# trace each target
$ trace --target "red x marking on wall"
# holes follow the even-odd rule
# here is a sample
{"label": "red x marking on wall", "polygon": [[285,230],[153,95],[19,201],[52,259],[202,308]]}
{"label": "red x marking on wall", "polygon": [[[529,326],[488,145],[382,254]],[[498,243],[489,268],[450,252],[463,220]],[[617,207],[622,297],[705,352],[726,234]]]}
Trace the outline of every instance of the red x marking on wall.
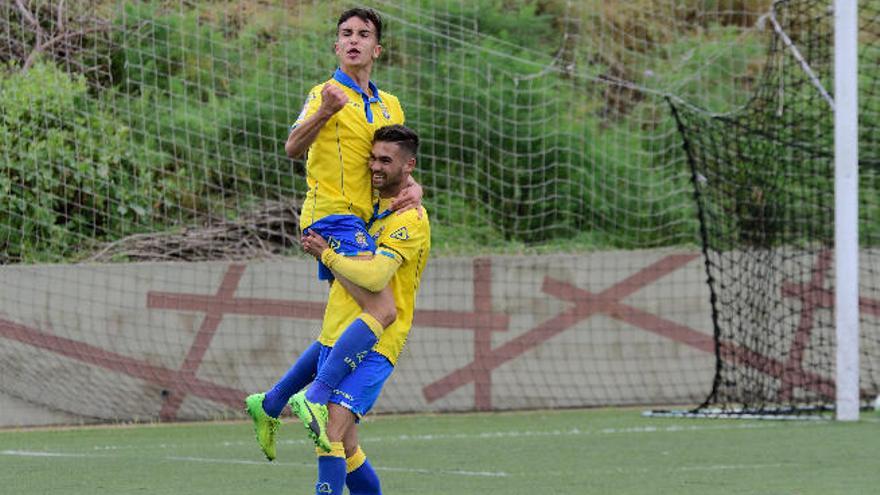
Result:
{"label": "red x marking on wall", "polygon": [[[215,295],[206,295],[160,292],[149,292],[147,306],[152,309],[161,309],[205,313],[205,317],[191,346],[181,369],[173,373],[175,380],[164,384],[169,391],[160,415],[164,419],[174,419],[186,394],[193,392],[193,383],[198,383],[196,376],[197,371],[223,316],[229,314],[322,320],[325,303],[317,303],[285,300],[233,297],[245,269],[245,265],[231,265],[223,278],[220,288]],[[474,311],[444,311],[418,310],[414,316],[414,325],[453,329],[475,329],[474,349],[488,349],[489,341],[488,334],[495,330],[507,330],[509,316],[491,311],[490,289],[491,283],[488,260],[476,259],[474,263]],[[480,387],[486,397],[490,396],[490,382],[486,377]],[[245,394],[241,391],[231,403],[238,408]]]}
{"label": "red x marking on wall", "polygon": [[[491,333],[509,330],[509,315],[492,312],[491,263],[489,259],[474,259],[473,311],[416,310],[414,325],[430,327],[474,331],[473,361],[423,388],[425,399],[432,402],[469,383],[474,383],[474,404],[477,409],[491,409],[492,371],[595,315],[602,314],[705,352],[714,352],[712,337],[621,302],[627,297],[683,266],[699,255],[670,255],[597,294],[546,276],[541,290],[546,294],[571,304],[565,311],[493,349]],[[216,293],[212,295],[149,291],[146,306],[151,309],[193,312],[205,315],[180,368],[174,370],[108,351],[98,347],[0,318],[0,337],[17,341],[89,364],[157,384],[168,391],[160,415],[163,420],[174,420],[187,393],[239,409],[246,392],[198,378],[197,371],[225,314],[320,320],[323,316],[324,303],[260,298],[241,298],[234,295],[246,267],[240,264],[229,265]],[[831,292],[821,287],[829,261],[824,253],[819,259],[811,281],[807,285],[787,284],[782,288],[784,295],[803,298],[801,321],[788,360],[784,363],[731,343],[721,343],[721,359],[738,362],[784,380],[790,390],[795,386],[817,387],[824,391],[834,385],[830,381],[802,369],[803,348],[814,323],[812,316],[815,308],[831,306]],[[861,299],[862,313],[880,316],[880,302]]]}
{"label": "red x marking on wall", "polygon": [[[620,302],[625,298],[685,265],[700,255],[693,254],[667,256],[598,294],[587,291],[549,277],[545,277],[542,292],[573,304],[568,309],[494,349],[489,348],[489,342],[481,342],[481,347],[475,349],[473,361],[425,387],[422,392],[428,402],[434,402],[466,384],[475,383],[475,405],[481,409],[491,409],[490,375],[491,371],[541,345],[548,340],[570,329],[582,321],[598,314],[603,314],[626,322],[638,327],[707,352],[715,352],[712,337]],[[491,296],[483,296],[479,301],[491,301]],[[488,339],[488,332],[484,332],[484,339]]]}
{"label": "red x marking on wall", "polygon": [[[798,298],[801,302],[801,306],[798,326],[789,348],[787,359],[784,363],[769,363],[762,366],[762,371],[782,380],[778,395],[781,401],[791,400],[794,389],[804,388],[817,392],[826,397],[835,397],[835,382],[829,377],[823,377],[802,368],[805,353],[815,327],[817,310],[825,309],[830,310],[834,308],[834,292],[825,286],[830,280],[830,274],[833,258],[833,251],[824,250],[819,253],[812,269],[810,280],[805,283],[783,282],[781,289],[783,297]],[[859,298],[860,314],[880,316],[880,301],[873,301],[866,298]],[[869,392],[863,389],[863,395]]]}

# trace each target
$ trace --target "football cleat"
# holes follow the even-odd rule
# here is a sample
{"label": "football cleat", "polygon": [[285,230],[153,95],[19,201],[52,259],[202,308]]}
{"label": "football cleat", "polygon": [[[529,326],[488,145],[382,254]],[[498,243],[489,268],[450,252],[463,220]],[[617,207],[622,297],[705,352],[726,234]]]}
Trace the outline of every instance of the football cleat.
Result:
{"label": "football cleat", "polygon": [[293,396],[288,402],[293,412],[301,421],[317,447],[326,452],[331,452],[330,442],[326,431],[328,419],[328,412],[326,404],[320,404],[308,401],[305,396],[305,391],[301,391]]}
{"label": "football cleat", "polygon": [[275,437],[277,430],[281,424],[281,421],[266,414],[262,406],[265,395],[264,393],[250,395],[246,399],[246,410],[253,421],[257,441],[263,453],[269,461],[273,461],[276,457]]}

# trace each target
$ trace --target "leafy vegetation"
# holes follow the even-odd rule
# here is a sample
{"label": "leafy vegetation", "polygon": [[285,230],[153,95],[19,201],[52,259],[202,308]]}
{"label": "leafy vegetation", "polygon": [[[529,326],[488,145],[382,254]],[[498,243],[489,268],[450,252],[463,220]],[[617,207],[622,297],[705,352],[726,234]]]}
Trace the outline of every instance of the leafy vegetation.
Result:
{"label": "leafy vegetation", "polygon": [[154,223],[154,170],[163,157],[146,146],[130,146],[129,129],[97,106],[88,95],[88,89],[83,76],[71,77],[50,64],[36,63],[26,75],[14,71],[0,80],[0,137],[3,150],[4,167],[0,180],[0,208],[4,213],[0,228],[0,240],[4,261],[65,257],[75,253],[91,240],[127,234]]}
{"label": "leafy vegetation", "polygon": [[[634,248],[695,243],[697,228],[688,172],[679,137],[663,95],[670,93],[714,111],[730,111],[743,104],[761,70],[764,46],[761,39],[743,39],[737,27],[754,23],[766,2],[735,2],[741,17],[714,10],[704,2],[678,2],[667,16],[650,16],[647,1],[570,3],[559,0],[482,0],[452,5],[442,0],[420,0],[418,8],[438,14],[411,21],[412,12],[382,3],[389,24],[376,79],[404,101],[408,120],[425,138],[417,177],[425,187],[437,248],[451,252]],[[96,244],[139,232],[166,231],[207,218],[235,218],[264,201],[303,194],[302,162],[291,163],[283,154],[283,141],[309,87],[329,77],[335,62],[330,52],[335,18],[344,2],[330,1],[306,5],[252,1],[186,2],[170,1],[100,3],[93,14],[107,20],[108,28],[78,34],[89,49],[73,53],[50,51],[37,56],[21,47],[33,46],[36,38],[25,28],[11,33],[17,44],[0,51],[9,62],[0,73],[0,143],[5,164],[0,179],[4,215],[0,223],[6,261],[72,258]],[[47,20],[47,33],[66,24]],[[16,17],[15,10],[4,6],[3,15]],[[608,30],[591,30],[601,20]],[[645,60],[656,60],[647,71]]]}

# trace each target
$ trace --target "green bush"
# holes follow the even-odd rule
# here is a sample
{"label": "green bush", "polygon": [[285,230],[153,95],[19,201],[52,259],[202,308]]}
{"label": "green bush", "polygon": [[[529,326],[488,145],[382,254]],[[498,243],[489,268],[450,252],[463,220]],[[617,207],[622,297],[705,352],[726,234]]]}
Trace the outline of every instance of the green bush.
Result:
{"label": "green bush", "polygon": [[[395,24],[386,39],[387,56],[380,67],[380,75],[394,82],[393,88],[406,108],[408,122],[426,137],[418,174],[430,196],[450,193],[482,215],[471,215],[466,227],[442,207],[433,216],[437,222],[498,233],[503,242],[539,246],[565,239],[587,239],[592,248],[599,239],[618,247],[642,247],[695,242],[697,231],[689,185],[681,182],[687,176],[680,142],[668,143],[660,149],[675,150],[662,157],[679,166],[660,168],[643,157],[656,155],[656,143],[622,114],[613,122],[603,114],[602,94],[591,93],[591,86],[560,72],[556,55],[567,14],[576,13],[562,2],[478,0],[459,7],[427,1],[448,14],[420,19],[419,25]],[[649,110],[662,115],[650,130],[663,125],[670,142],[678,137],[667,108],[657,109],[656,104]],[[649,107],[649,100],[639,103],[635,94],[634,101],[625,103],[637,117],[640,106]]]}
{"label": "green bush", "polygon": [[[385,40],[386,54],[374,77],[381,86],[401,97],[409,122],[425,139],[418,175],[430,197],[457,199],[436,201],[435,225],[448,224],[480,241],[539,244],[566,238],[581,238],[584,231],[600,232],[589,239],[605,239],[618,246],[658,245],[693,238],[693,222],[687,222],[689,195],[672,196],[671,171],[653,172],[650,164],[631,162],[642,143],[637,132],[617,132],[614,127],[600,130],[601,115],[593,107],[577,113],[569,112],[571,102],[595,107],[572,83],[554,71],[535,75],[542,66],[551,66],[561,20],[568,10],[561,2],[480,0],[448,11],[417,25],[395,22],[393,14]],[[299,15],[294,37],[266,17],[245,20],[238,29],[228,29],[229,18],[198,9],[164,11],[158,2],[126,7],[120,41],[124,54],[116,58],[122,82],[115,107],[124,111],[136,138],[146,142],[155,137],[155,146],[172,158],[163,176],[189,180],[192,196],[176,200],[197,212],[208,209],[217,196],[226,196],[225,205],[247,203],[250,197],[280,197],[303,191],[304,185],[283,153],[283,141],[310,85],[326,79],[335,64],[327,49],[333,40],[327,22]],[[613,143],[597,153],[590,142],[603,140],[603,133],[614,133]],[[460,208],[483,212],[461,223]],[[644,197],[650,197],[655,210],[646,218]],[[430,33],[445,33],[461,43],[446,42]],[[604,186],[610,176],[621,178],[613,187]],[[423,60],[432,60],[432,67],[421,66]],[[474,37],[472,28],[486,36]]]}
{"label": "green bush", "polygon": [[[752,25],[760,1],[738,1],[747,16],[707,16],[716,2],[685,2],[667,16],[652,16],[647,0],[626,3],[549,0],[477,0],[452,5],[447,0],[420,0],[417,8],[437,15],[413,17],[413,8],[382,4],[388,26],[383,42],[386,50],[373,75],[378,85],[401,98],[409,123],[424,137],[418,171],[440,244],[497,248],[564,246],[566,242],[593,248],[632,248],[685,244],[697,241],[696,214],[682,142],[665,101],[656,94],[604,85],[602,78],[617,78],[662,93],[671,92],[696,105],[720,112],[737,110],[753,92],[764,65],[766,40],[742,36],[732,25]],[[284,2],[129,2],[113,11],[113,28],[95,53],[113,69],[88,86],[81,77],[69,77],[44,63],[21,75],[11,66],[3,75],[0,191],[3,195],[2,242],[6,259],[70,258],[84,241],[113,239],[140,230],[166,230],[178,223],[192,224],[205,215],[235,216],[260,200],[302,194],[306,183],[283,151],[284,140],[310,86],[328,78],[335,62],[331,54],[333,19],[347,3],[335,0],[305,8]],[[808,189],[826,186],[824,177],[802,187],[781,181],[783,171],[769,169],[732,194],[738,201],[717,211],[720,225],[750,231],[762,226],[780,229],[812,201]],[[876,212],[876,175],[863,175],[863,212]],[[860,155],[876,171],[876,152],[864,145]],[[775,151],[756,148],[733,150],[747,157]],[[862,133],[870,132],[875,108],[867,109]],[[651,71],[635,71],[648,57],[658,61]],[[815,146],[826,146],[832,133],[816,134]],[[598,16],[611,30],[588,30]],[[866,221],[864,231],[877,232],[877,222]],[[9,35],[32,42],[19,28]],[[811,121],[822,116],[803,114],[798,119]],[[755,244],[781,241],[752,238]],[[747,222],[731,224],[737,214]]]}
{"label": "green bush", "polygon": [[123,119],[130,121],[135,137],[144,141],[157,137],[156,147],[173,158],[168,175],[186,176],[193,186],[193,196],[183,204],[197,211],[204,211],[217,196],[238,197],[243,204],[253,197],[283,197],[303,188],[283,150],[284,141],[311,85],[327,78],[332,70],[332,59],[328,57],[323,67],[313,63],[317,51],[325,52],[330,42],[301,31],[295,39],[281,40],[271,27],[248,25],[239,30],[230,30],[228,19],[205,19],[201,11],[164,11],[158,3],[127,6],[117,41],[122,50],[115,59],[119,78],[115,106]]}
{"label": "green bush", "polygon": [[25,74],[8,65],[0,74],[0,148],[2,152],[2,172],[0,178],[0,208],[4,213],[0,218],[0,244],[6,260],[51,259],[63,258],[77,252],[83,243],[120,236],[138,229],[150,222],[156,192],[149,154],[131,145],[128,128],[97,108],[89,98],[84,77],[71,77],[50,64],[37,63]]}

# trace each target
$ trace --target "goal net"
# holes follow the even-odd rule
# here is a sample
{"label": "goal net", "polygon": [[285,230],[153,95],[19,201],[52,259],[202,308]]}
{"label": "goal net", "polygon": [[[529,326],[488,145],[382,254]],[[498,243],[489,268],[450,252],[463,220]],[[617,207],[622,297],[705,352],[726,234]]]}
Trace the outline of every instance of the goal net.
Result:
{"label": "goal net", "polygon": [[[819,411],[833,407],[835,398],[834,243],[834,213],[833,12],[828,1],[779,1],[763,21],[772,34],[766,66],[749,104],[737,112],[717,116],[672,100],[692,168],[712,302],[718,360],[712,391],[698,412],[722,414],[783,414]],[[862,406],[870,405],[880,388],[880,289],[876,283],[880,260],[880,154],[876,116],[880,105],[880,2],[859,2],[859,90],[860,136],[859,159],[860,301],[860,381]]]}

